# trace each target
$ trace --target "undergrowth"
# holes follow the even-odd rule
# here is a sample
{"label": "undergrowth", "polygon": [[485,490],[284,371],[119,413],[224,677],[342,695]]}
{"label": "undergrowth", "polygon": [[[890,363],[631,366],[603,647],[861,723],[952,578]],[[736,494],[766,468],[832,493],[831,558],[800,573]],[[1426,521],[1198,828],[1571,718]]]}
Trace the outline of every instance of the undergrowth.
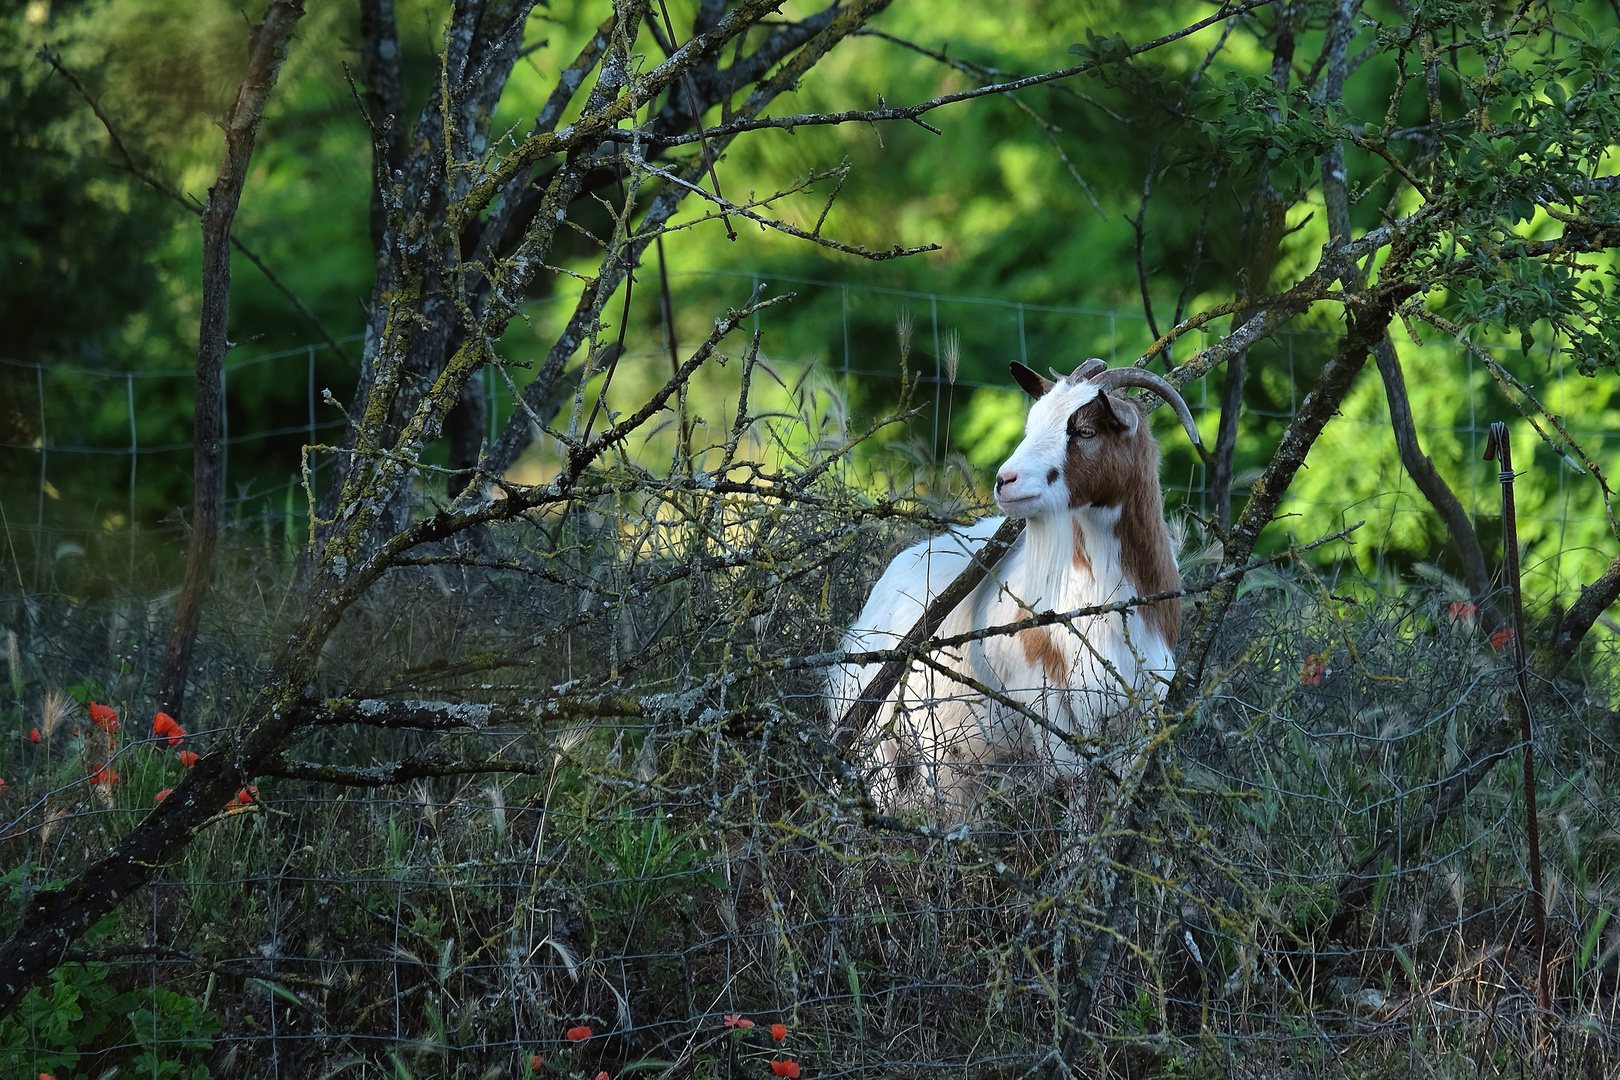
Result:
{"label": "undergrowth", "polygon": [[[0,1030],[0,1073],[15,1075],[463,1077],[596,1076],[764,1077],[792,1062],[807,1076],[1022,1076],[1050,1061],[1089,935],[1102,917],[1095,855],[1111,837],[1075,833],[1066,792],[1007,788],[965,829],[867,829],[807,733],[825,722],[817,670],[740,675],[747,665],[829,649],[888,556],[922,527],[901,519],[864,519],[848,506],[623,506],[604,500],[590,511],[482,534],[443,563],[398,571],[355,612],[330,646],[316,693],[515,702],[594,677],[668,709],[456,732],[318,728],[290,756],[351,765],[493,756],[521,765],[520,773],[433,777],[375,789],[267,777],[216,818],[152,887],[118,907]],[[1284,564],[1253,574],[1230,617],[1194,720],[1179,735],[1158,805],[1083,1072],[1127,1076],[1475,1076],[1541,1070],[1598,1076],[1614,1069],[1619,940],[1611,687],[1602,674],[1537,687],[1542,825],[1556,1016],[1538,1027],[1526,925],[1523,826],[1516,755],[1507,755],[1436,830],[1383,866],[1368,909],[1332,936],[1342,876],[1378,838],[1406,826],[1483,731],[1506,722],[1507,656],[1442,583],[1386,592],[1318,566]],[[0,723],[5,825],[0,930],[14,926],[19,906],[105,852],[185,770],[181,755],[223,748],[297,594],[297,564],[247,531],[231,549],[208,625],[183,741],[153,735],[149,711],[168,624],[160,597],[12,596],[3,611],[13,679]],[[90,721],[90,701],[119,710],[116,733]],[[959,516],[961,506],[941,499],[927,513]],[[1612,657],[1592,655],[1584,670],[1609,671]]]}

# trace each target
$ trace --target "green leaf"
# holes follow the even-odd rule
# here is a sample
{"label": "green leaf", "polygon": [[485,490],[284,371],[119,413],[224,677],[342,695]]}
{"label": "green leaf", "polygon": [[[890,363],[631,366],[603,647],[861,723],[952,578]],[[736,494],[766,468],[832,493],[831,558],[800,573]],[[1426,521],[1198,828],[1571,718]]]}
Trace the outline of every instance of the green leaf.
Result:
{"label": "green leaf", "polygon": [[306,1004],[292,991],[278,983],[269,980],[258,978],[249,978],[248,982],[260,985],[276,996],[293,1005],[303,1008],[307,1008]]}
{"label": "green leaf", "polygon": [[1603,907],[1584,936],[1578,958],[1577,973],[1585,972],[1590,962],[1591,957],[1601,937],[1601,933],[1612,914],[1612,910],[1608,907]]}

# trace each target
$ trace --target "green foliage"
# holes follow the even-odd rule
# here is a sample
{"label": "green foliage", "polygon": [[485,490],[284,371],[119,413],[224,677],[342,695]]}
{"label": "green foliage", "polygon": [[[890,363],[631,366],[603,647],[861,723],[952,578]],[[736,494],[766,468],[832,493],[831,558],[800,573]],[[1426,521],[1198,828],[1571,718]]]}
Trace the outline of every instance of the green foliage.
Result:
{"label": "green foliage", "polygon": [[[0,358],[33,362],[105,364],[120,353],[127,323],[144,314],[149,315],[162,303],[158,275],[144,256],[160,244],[175,215],[133,179],[109,170],[95,119],[85,109],[76,90],[32,54],[47,33],[34,19],[37,6],[10,0],[0,6],[0,155],[8,162],[0,191],[0,218],[7,223],[0,240]],[[0,368],[0,438],[10,442],[27,429],[21,406],[33,375]],[[89,5],[63,3],[58,10],[69,11]]]}
{"label": "green foliage", "polygon": [[[138,1076],[208,1080],[212,1075],[201,1059],[212,1049],[214,1037],[224,1029],[223,1020],[197,999],[156,985],[128,986],[128,975],[115,978],[112,966],[105,962],[68,962],[52,970],[46,987],[30,989],[13,1012],[0,1019],[0,1071],[12,1077],[118,1063]],[[0,879],[0,900],[15,911],[17,891],[25,884],[28,868],[25,863]],[[86,945],[106,940],[114,931],[108,921],[84,938]]]}
{"label": "green foliage", "polygon": [[696,846],[696,833],[675,831],[660,817],[639,818],[624,813],[579,836],[579,844],[594,857],[583,861],[589,876],[587,913],[595,936],[595,947],[652,953],[683,915],[689,916],[698,890],[720,888],[725,884],[715,872],[703,869],[703,854]]}
{"label": "green foliage", "polygon": [[[1350,51],[1358,60],[1339,103],[1322,101],[1319,56],[1329,7],[1296,4],[1296,67],[1318,81],[1280,92],[1271,80],[1277,9],[1258,9],[1228,35],[1221,25],[1133,58],[1127,48],[1209,14],[1193,2],[1142,6],[1108,0],[1071,9],[895,6],[881,17],[883,32],[944,54],[946,63],[877,36],[846,42],[794,95],[798,111],[916,100],[1009,75],[1096,61],[1092,74],[935,112],[943,140],[912,126],[819,129],[737,142],[721,164],[725,190],[777,190],[840,159],[851,167],[823,231],[868,246],[941,242],[941,254],[870,265],[768,232],[731,244],[716,221],[673,235],[668,245],[678,341],[692,341],[756,274],[801,294],[765,323],[772,364],[816,361],[824,371],[892,372],[892,323],[900,305],[961,335],[960,379],[940,395],[942,419],[911,432],[924,461],[961,449],[981,479],[1009,444],[1019,400],[1004,393],[1009,358],[1068,369],[1092,354],[1122,359],[1147,347],[1132,221],[1142,212],[1142,269],[1158,327],[1232,292],[1249,271],[1253,201],[1262,174],[1287,207],[1288,232],[1268,287],[1285,287],[1325,242],[1320,164],[1335,140],[1344,141],[1353,223],[1361,231],[1423,203],[1432,211],[1410,262],[1434,308],[1489,348],[1502,341],[1524,354],[1500,361],[1529,384],[1553,364],[1575,376],[1613,371],[1620,351],[1620,314],[1609,255],[1549,259],[1544,246],[1560,231],[1581,237],[1616,228],[1620,190],[1591,191],[1616,140],[1616,26],[1608,5],[1567,2],[1532,11],[1524,34],[1504,38],[1480,29],[1487,9],[1471,2],[1365,7]],[[48,36],[85,75],[137,160],[182,190],[197,192],[218,165],[217,115],[240,62],[240,21],[208,0],[103,0],[56,7],[36,26],[18,3],[9,18],[19,84],[46,97],[10,115],[25,141],[15,198],[41,185],[64,197],[130,206],[126,231],[92,230],[121,254],[93,265],[136,267],[116,283],[158,282],[139,310],[98,301],[93,319],[74,313],[62,325],[121,327],[107,363],[184,371],[197,298],[195,225],[106,164],[117,156],[72,90],[25,55]],[[369,291],[368,141],[345,85],[341,58],[354,33],[352,10],[313,8],[272,103],[237,229],[336,335],[355,332]],[[1402,341],[1427,452],[1453,488],[1473,492],[1476,464],[1451,432],[1509,407],[1452,352]],[[1284,413],[1332,345],[1336,318],[1325,310],[1299,319],[1287,346],[1252,349],[1234,474],[1248,475],[1271,454]],[[98,568],[126,516],[124,458],[88,455],[53,462],[48,518],[98,530],[75,542],[87,553],[50,564],[72,591],[83,564]],[[1542,593],[1548,603],[1595,574],[1606,532],[1602,494],[1530,472],[1521,499],[1560,506],[1535,518],[1577,519],[1572,527],[1529,524],[1527,540],[1571,549]],[[589,3],[550,5],[499,107],[495,129],[520,131],[599,18]],[[287,507],[302,434],[290,433],[230,447],[230,479],[243,519],[261,513],[287,538],[303,533],[301,498]],[[302,424],[309,389],[301,356],[233,370],[230,430],[244,432]],[[317,338],[258,271],[239,259],[233,285],[233,362]],[[45,411],[53,439],[120,447],[129,439],[124,387],[56,376]],[[1383,498],[1373,524],[1392,540],[1387,561],[1365,553],[1362,566],[1455,565],[1435,518]],[[575,282],[546,278],[500,346],[520,387],[570,305]],[[631,307],[630,344],[613,396],[636,394],[667,366],[657,288],[639,288]],[[437,85],[432,63],[442,4],[399,4],[408,117]],[[182,380],[135,384],[141,444],[185,444],[190,400]],[[1388,493],[1393,442],[1330,436],[1312,457],[1314,471],[1371,476]],[[134,515],[149,526],[188,497],[182,454],[142,458]],[[35,457],[3,449],[23,466],[0,473],[6,508],[35,506]],[[1302,492],[1296,523],[1301,536],[1333,530],[1345,502]],[[1600,415],[1612,388],[1560,379],[1561,416]],[[870,376],[843,384],[857,415],[892,405],[898,381]],[[0,398],[15,445],[38,436],[36,410],[19,408],[33,388],[16,382]],[[354,373],[326,350],[317,351],[315,386],[346,402]],[[570,231],[553,261],[584,271],[595,247]],[[1166,475],[1202,482],[1191,453],[1169,439]],[[1023,311],[946,309],[945,294],[1023,303]],[[1426,57],[1433,58],[1442,133],[1427,138]],[[783,204],[785,214],[816,217],[830,180]],[[1387,427],[1379,393],[1357,394],[1359,422]],[[589,197],[573,208],[581,227],[599,230],[608,219]],[[933,336],[919,336],[917,364],[926,377],[939,358]],[[853,291],[784,285],[794,277],[852,285]],[[1038,312],[1039,305],[1094,309],[1100,317]],[[1218,402],[1219,371],[1192,398]],[[915,294],[890,303],[868,287]],[[317,405],[319,422],[339,421],[337,410]],[[499,421],[513,415],[502,388]]]}
{"label": "green foliage", "polygon": [[[133,1070],[133,1075],[208,1080],[212,1075],[203,1062],[225,1022],[201,1000],[157,984],[143,965],[116,967],[108,961],[74,961],[53,968],[46,985],[28,990],[13,1012],[0,1019],[0,1072],[7,1076],[28,1076],[83,1067],[101,1071],[111,1065]],[[0,931],[9,934],[16,929],[24,896],[62,888],[67,879],[39,880],[39,868],[24,859],[0,876]],[[80,946],[95,950],[117,937],[120,919],[110,916],[81,937]]]}

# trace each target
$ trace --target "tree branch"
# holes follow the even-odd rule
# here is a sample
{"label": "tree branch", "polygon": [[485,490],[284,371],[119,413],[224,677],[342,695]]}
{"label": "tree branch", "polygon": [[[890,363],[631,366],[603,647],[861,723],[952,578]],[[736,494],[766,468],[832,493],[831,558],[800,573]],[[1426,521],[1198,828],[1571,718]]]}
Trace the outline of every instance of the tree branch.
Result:
{"label": "tree branch", "polygon": [[229,238],[264,109],[285,60],[293,33],[304,12],[303,0],[274,0],[253,32],[247,69],[224,125],[226,145],[220,170],[201,214],[203,239],[201,312],[194,406],[194,499],[185,573],[165,660],[158,698],[159,710],[181,719],[192,651],[211,574],[221,497],[220,444],[222,401],[221,370],[230,345],[227,338],[231,273]]}
{"label": "tree branch", "polygon": [[923,614],[896,645],[895,650],[907,656],[886,661],[853,703],[849,705],[831,735],[834,744],[845,749],[869,729],[879,709],[896,687],[912,653],[924,642],[933,637],[944,621],[1009,551],[1023,530],[1024,520],[1008,517],[984,546],[973,552],[969,564],[948,586],[929,601]]}
{"label": "tree branch", "polygon": [[[1344,399],[1371,350],[1393,316],[1396,305],[1419,290],[1416,284],[1398,280],[1374,286],[1368,299],[1348,309],[1349,327],[1336,356],[1327,364],[1296,415],[1223,547],[1223,569],[1246,561],[1311,448]],[[1162,752],[1175,732],[1171,726],[1146,750],[1130,792],[1122,792],[1120,842],[1106,864],[1116,867],[1118,876],[1111,884],[1108,911],[1084,952],[1087,959],[1081,976],[1071,988],[1066,1008],[1065,1058],[1078,1053],[1086,1034],[1116,939],[1114,928],[1130,894],[1128,869],[1133,865],[1157,802],[1156,795],[1162,780]],[[1189,716],[1197,698],[1207,658],[1241,581],[1241,576],[1221,579],[1197,607],[1198,615],[1164,702],[1169,717]],[[1385,268],[1394,275],[1403,259],[1397,251]]]}

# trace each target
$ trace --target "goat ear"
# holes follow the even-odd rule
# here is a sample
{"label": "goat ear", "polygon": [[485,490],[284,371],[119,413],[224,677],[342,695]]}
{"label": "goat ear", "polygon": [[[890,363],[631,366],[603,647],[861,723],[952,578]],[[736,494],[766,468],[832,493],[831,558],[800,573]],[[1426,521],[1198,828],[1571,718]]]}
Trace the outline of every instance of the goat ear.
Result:
{"label": "goat ear", "polygon": [[1127,438],[1135,434],[1141,420],[1141,415],[1137,407],[1130,401],[1105,392],[1096,397],[1104,422]]}
{"label": "goat ear", "polygon": [[1043,396],[1053,388],[1056,384],[1044,378],[1020,362],[1014,361],[1008,366],[1015,381],[1032,397],[1037,399]]}

